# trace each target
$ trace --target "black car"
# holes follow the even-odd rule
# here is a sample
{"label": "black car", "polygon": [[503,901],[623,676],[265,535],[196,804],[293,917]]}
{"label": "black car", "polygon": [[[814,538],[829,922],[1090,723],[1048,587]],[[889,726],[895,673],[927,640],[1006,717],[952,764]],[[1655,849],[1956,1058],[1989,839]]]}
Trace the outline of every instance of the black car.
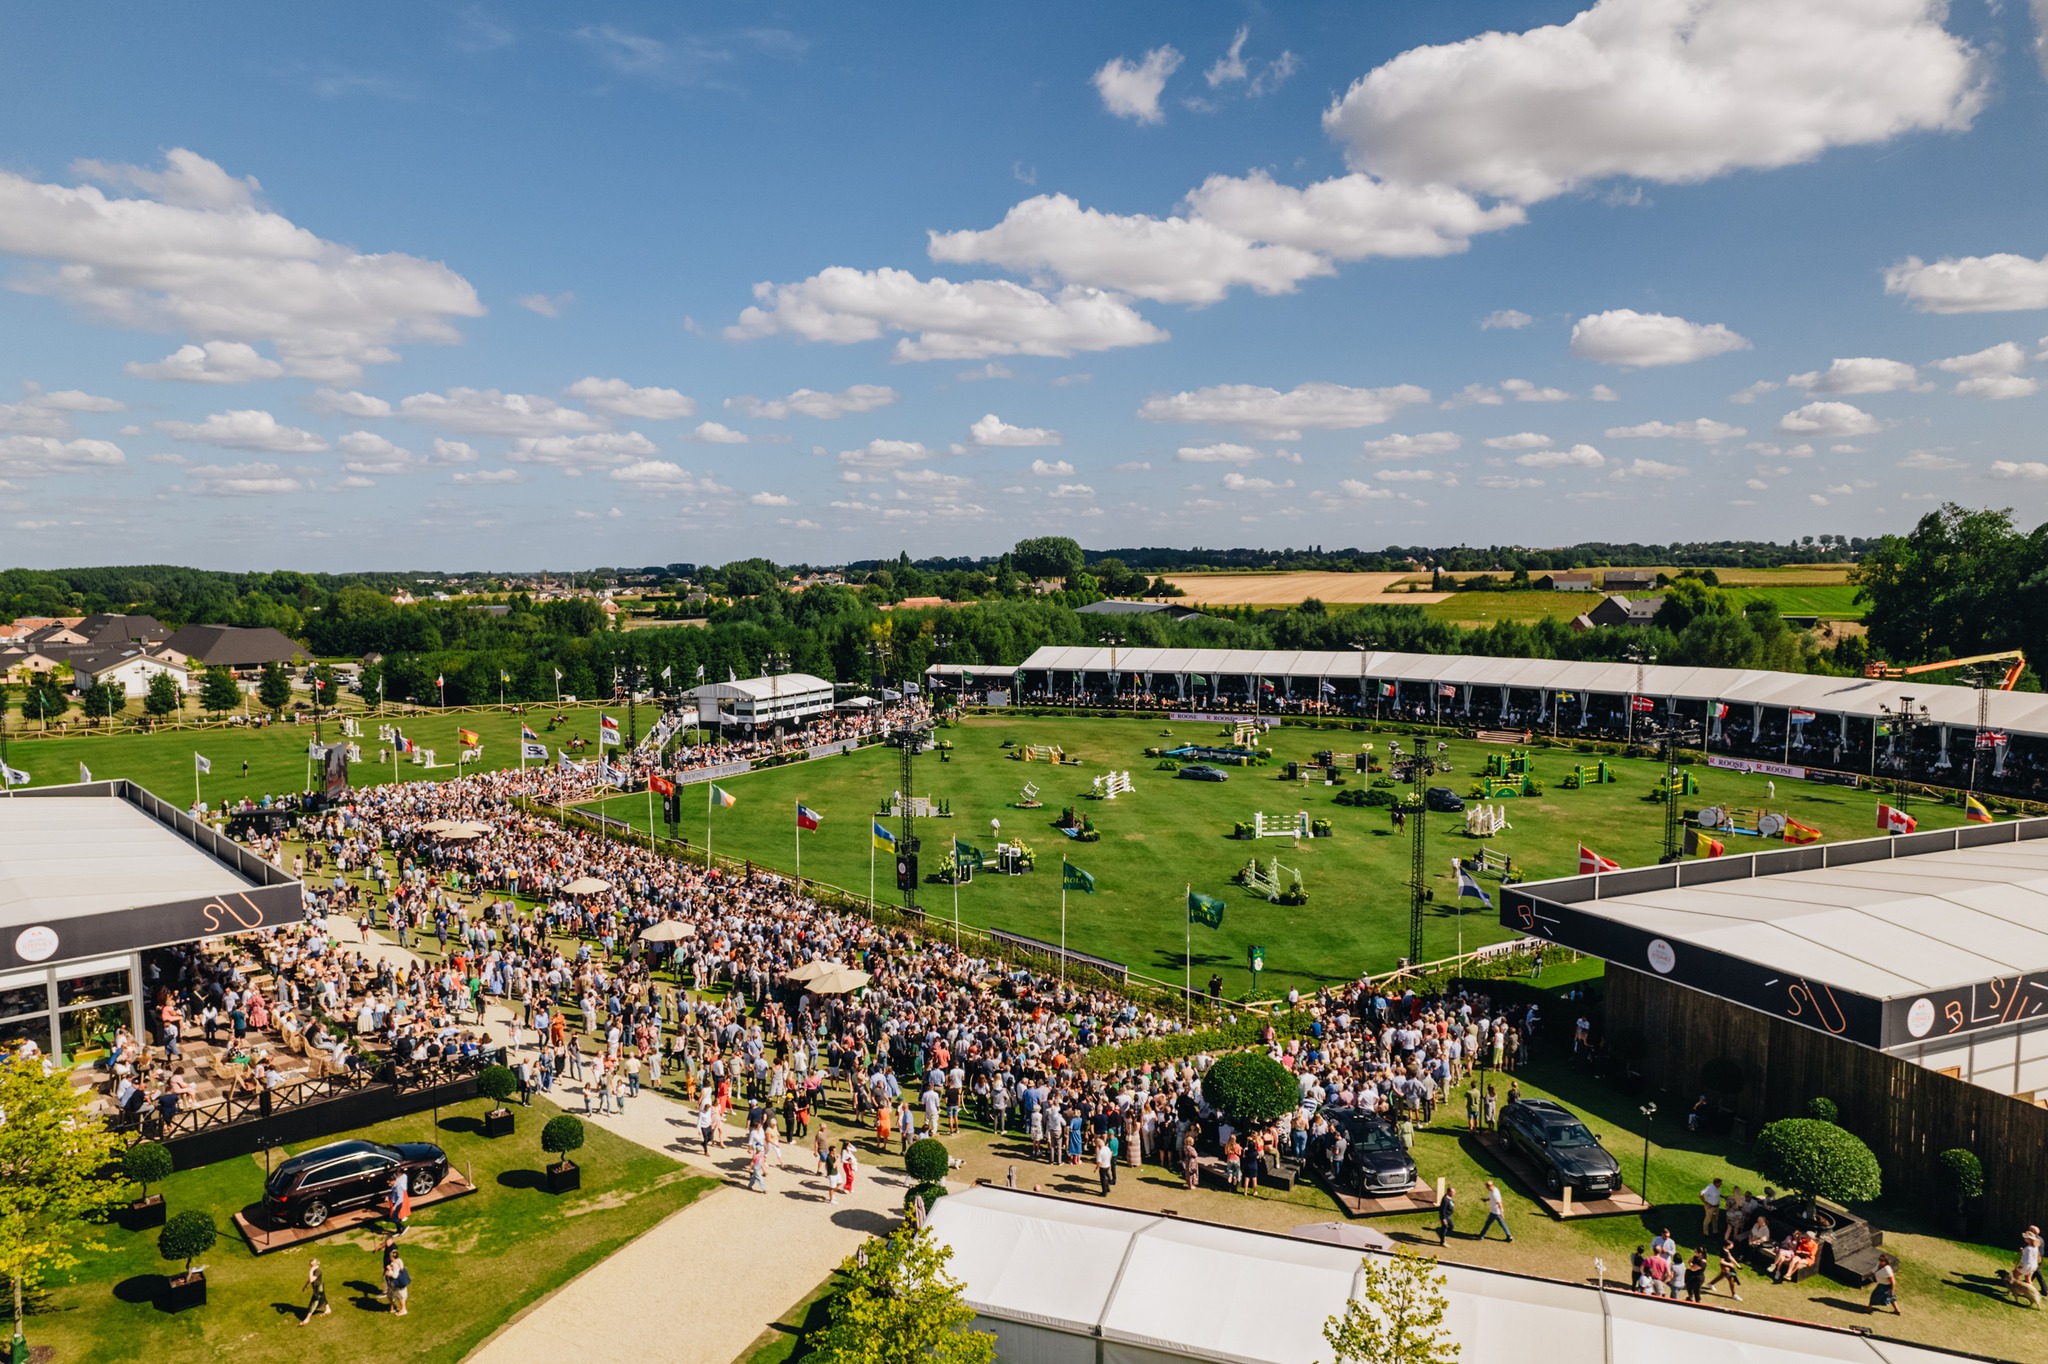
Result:
{"label": "black car", "polygon": [[1228,774],[1216,767],[1198,764],[1181,766],[1176,774],[1179,779],[1185,779],[1214,782],[1223,782],[1228,780]]}
{"label": "black car", "polygon": [[1425,794],[1425,805],[1430,811],[1445,812],[1462,812],[1465,808],[1464,800],[1449,788],[1441,787],[1430,787]]}
{"label": "black car", "polygon": [[403,1143],[391,1146],[360,1140],[348,1140],[323,1146],[286,1160],[272,1172],[265,1184],[265,1207],[276,1224],[292,1223],[309,1229],[321,1226],[336,1213],[377,1202],[387,1196],[395,1177],[403,1171],[416,1198],[432,1191],[447,1176],[449,1161],[441,1147],[427,1143]]}
{"label": "black car", "polygon": [[1394,1123],[1378,1113],[1356,1108],[1328,1109],[1325,1115],[1344,1138],[1342,1159],[1333,1162],[1332,1177],[1339,1189],[1351,1189],[1363,1198],[1403,1194],[1416,1182],[1417,1170]]}
{"label": "black car", "polygon": [[1577,1198],[1605,1197],[1622,1186],[1619,1164],[1577,1116],[1553,1101],[1527,1098],[1508,1105],[1501,1113],[1499,1127],[1511,1146],[1529,1159],[1549,1193],[1556,1195],[1569,1186]]}

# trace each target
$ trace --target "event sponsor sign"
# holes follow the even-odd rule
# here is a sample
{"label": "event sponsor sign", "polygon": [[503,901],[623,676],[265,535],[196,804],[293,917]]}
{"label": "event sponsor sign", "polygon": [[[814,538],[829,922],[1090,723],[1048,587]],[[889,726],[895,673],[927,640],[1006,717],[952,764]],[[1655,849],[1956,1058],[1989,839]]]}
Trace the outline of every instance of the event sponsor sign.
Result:
{"label": "event sponsor sign", "polygon": [[296,880],[161,904],[79,916],[28,927],[11,937],[0,938],[0,970],[116,954],[296,922],[303,918],[303,890]]}
{"label": "event sponsor sign", "polygon": [[1727,770],[1793,779],[1803,779],[1809,774],[1806,767],[1737,758],[1720,755],[1710,755],[1707,760],[1709,766]]}
{"label": "event sponsor sign", "polygon": [[1195,712],[1169,712],[1170,721],[1191,723],[1254,724],[1269,728],[1274,727],[1280,723],[1278,719],[1270,716],[1248,716],[1243,714]]}

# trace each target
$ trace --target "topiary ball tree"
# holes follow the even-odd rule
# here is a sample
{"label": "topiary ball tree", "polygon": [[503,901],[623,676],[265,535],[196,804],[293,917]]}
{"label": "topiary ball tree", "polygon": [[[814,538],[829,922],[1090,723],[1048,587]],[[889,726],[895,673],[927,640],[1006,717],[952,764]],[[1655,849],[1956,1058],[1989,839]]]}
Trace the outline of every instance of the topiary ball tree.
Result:
{"label": "topiary ball tree", "polygon": [[478,1075],[477,1086],[480,1094],[491,1101],[500,1108],[517,1090],[517,1077],[507,1066],[494,1064],[484,1068]]}
{"label": "topiary ball tree", "polygon": [[1203,1096],[1230,1117],[1249,1124],[1268,1122],[1295,1110],[1300,1101],[1298,1084],[1292,1072],[1262,1052],[1237,1052],[1218,1058],[1200,1080]]}
{"label": "topiary ball tree", "polygon": [[567,1164],[569,1155],[583,1146],[586,1139],[585,1126],[581,1119],[575,1116],[564,1114],[552,1119],[544,1125],[541,1136],[541,1144],[544,1151],[559,1156],[562,1164]]}
{"label": "topiary ball tree", "polygon": [[163,1182],[173,1173],[174,1165],[173,1158],[167,1148],[157,1142],[141,1142],[127,1150],[122,1159],[122,1172],[127,1179],[141,1186],[144,1199],[149,1196],[149,1184]]}
{"label": "topiary ball tree", "polygon": [[1753,1152],[1764,1177],[1800,1192],[1810,1207],[1817,1197],[1840,1203],[1865,1202],[1876,1199],[1882,1191],[1881,1169],[1875,1156],[1862,1141],[1838,1125],[1818,1120],[1794,1118],[1769,1123],[1759,1132]]}
{"label": "topiary ball tree", "polygon": [[1839,1122],[1839,1108],[1835,1101],[1824,1096],[1816,1096],[1807,1102],[1807,1116],[1811,1119],[1832,1124]]}
{"label": "topiary ball tree", "polygon": [[921,1184],[936,1183],[943,1180],[950,1167],[948,1151],[944,1143],[934,1138],[925,1138],[913,1142],[904,1157],[906,1173]]}
{"label": "topiary ball tree", "polygon": [[1973,1152],[1965,1148],[1950,1148],[1941,1152],[1937,1158],[1936,1171],[1938,1182],[1953,1201],[1956,1209],[1960,1214],[1966,1204],[1983,1196],[1985,1188],[1984,1170],[1981,1161]]}
{"label": "topiary ball tree", "polygon": [[192,1260],[212,1249],[218,1238],[217,1230],[210,1214],[199,1210],[185,1210],[169,1218],[158,1238],[159,1255],[166,1260],[185,1260],[185,1274],[190,1275]]}

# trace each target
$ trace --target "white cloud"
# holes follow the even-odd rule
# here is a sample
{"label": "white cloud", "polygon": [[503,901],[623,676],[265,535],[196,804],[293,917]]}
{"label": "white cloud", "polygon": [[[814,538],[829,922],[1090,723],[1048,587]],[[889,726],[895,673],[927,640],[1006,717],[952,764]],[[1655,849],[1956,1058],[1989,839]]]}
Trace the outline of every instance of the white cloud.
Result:
{"label": "white cloud", "polygon": [[1492,490],[1524,490],[1543,486],[1543,480],[1531,477],[1518,477],[1503,475],[1487,475],[1474,480],[1480,487]]}
{"label": "white cloud", "polygon": [[335,444],[343,456],[342,468],[350,474],[368,476],[384,476],[401,475],[417,471],[422,464],[411,451],[396,445],[386,437],[373,432],[357,430],[338,437]]}
{"label": "white cloud", "polygon": [[1604,434],[1611,438],[1643,438],[1695,440],[1710,443],[1740,437],[1748,433],[1745,428],[1702,417],[1688,422],[1672,423],[1653,421],[1627,426],[1608,428]]}
{"label": "white cloud", "polygon": [[[1786,382],[1790,386],[1821,393],[1848,395],[1882,393],[1914,388],[1918,380],[1915,366],[1881,357],[1835,358],[1826,370],[1790,376]],[[1778,386],[1752,385],[1753,394],[1767,393]]]}
{"label": "white cloud", "polygon": [[788,507],[796,505],[794,499],[782,494],[762,490],[750,496],[749,501],[752,505],[764,507]]}
{"label": "white cloud", "polygon": [[1071,477],[1075,472],[1074,466],[1067,460],[1049,461],[1035,458],[1030,466],[1030,473],[1038,477]]}
{"label": "white cloud", "polygon": [[934,453],[919,442],[876,438],[860,449],[840,451],[836,459],[842,469],[842,480],[852,482],[864,481],[864,476],[885,474],[902,469],[906,464],[931,458]]}
{"label": "white cloud", "polygon": [[85,162],[75,168],[86,177],[137,190],[145,197],[116,198],[90,186],[63,187],[0,171],[0,252],[39,263],[9,281],[16,291],[54,296],[107,325],[140,330],[178,330],[220,340],[271,343],[288,373],[328,381],[353,379],[364,365],[395,360],[394,344],[405,341],[455,342],[460,337],[453,322],[485,312],[469,282],[443,264],[396,252],[365,253],[327,240],[254,203],[254,181],[235,180],[211,162],[179,147],[167,153],[163,171]]}
{"label": "white cloud", "polygon": [[1660,480],[1674,480],[1686,476],[1687,470],[1682,466],[1660,461],[1637,458],[1624,465],[1616,466],[1609,477],[1616,480],[1631,478],[1648,478]]}
{"label": "white cloud", "polygon": [[1439,405],[1442,410],[1452,410],[1467,406],[1499,406],[1505,402],[1504,396],[1493,387],[1476,383],[1466,385]]}
{"label": "white cloud", "polygon": [[1228,83],[1238,83],[1247,80],[1248,69],[1242,53],[1249,36],[1249,26],[1239,26],[1229,48],[1205,73],[1205,80],[1212,91]]}
{"label": "white cloud", "polygon": [[1571,353],[1582,358],[1629,367],[1646,367],[1688,363],[1751,347],[1751,343],[1722,324],[1699,324],[1672,315],[1640,313],[1632,309],[1617,309],[1584,317],[1574,324],[1570,340]]}
{"label": "white cloud", "polygon": [[1078,483],[1058,485],[1048,496],[1061,499],[1078,499],[1093,498],[1095,491],[1092,486]]}
{"label": "white cloud", "polygon": [[1473,236],[1522,224],[1527,216],[1517,205],[1482,205],[1471,196],[1442,185],[1391,183],[1356,174],[1322,180],[1301,188],[1279,184],[1260,171],[1241,177],[1213,175],[1185,197],[1191,216],[1249,240],[1310,252],[1337,260],[1360,260],[1372,257],[1434,257],[1464,252]]}
{"label": "white cloud", "polygon": [[518,484],[524,481],[524,475],[516,469],[499,468],[486,470],[465,470],[454,473],[451,477],[451,483],[466,486],[501,486]]}
{"label": "white cloud", "polygon": [[1375,471],[1375,478],[1387,482],[1435,482],[1441,479],[1455,484],[1456,478],[1454,474],[1445,474],[1437,470],[1428,468],[1403,467],[1382,469]]}
{"label": "white cloud", "polygon": [[693,431],[693,438],[701,442],[719,444],[748,444],[750,439],[747,434],[713,421],[706,421],[699,424]]}
{"label": "white cloud", "polygon": [[990,361],[969,370],[959,372],[955,377],[962,382],[976,382],[1013,379],[1015,375],[1009,367],[994,361]]}
{"label": "white cloud", "polygon": [[125,411],[126,405],[117,399],[76,390],[42,391],[35,385],[29,383],[26,403],[52,411],[71,413],[107,413]]}
{"label": "white cloud", "polygon": [[239,384],[276,378],[284,374],[284,367],[259,353],[254,347],[242,342],[209,341],[203,344],[185,344],[159,362],[149,363],[130,362],[124,366],[124,372],[135,378],[207,384]]}
{"label": "white cloud", "polygon": [[443,394],[421,393],[404,398],[399,406],[403,415],[421,423],[464,434],[532,437],[601,430],[605,423],[580,410],[565,407],[547,397],[457,386]]}
{"label": "white cloud", "polygon": [[1357,500],[1384,500],[1396,496],[1392,489],[1375,486],[1359,480],[1348,479],[1340,481],[1339,488],[1344,495]]}
{"label": "white cloud", "polygon": [[1113,58],[1094,73],[1092,80],[1106,110],[1116,116],[1128,118],[1142,124],[1158,124],[1164,120],[1158,104],[1167,80],[1183,63],[1182,53],[1168,45],[1163,45],[1146,53],[1141,63],[1134,63],[1122,57]]}
{"label": "white cloud", "polygon": [[1991,478],[2002,480],[2037,481],[2048,481],[2048,463],[2033,461],[2027,462],[2001,461],[1992,462],[1989,472]]}
{"label": "white cloud", "polygon": [[1480,323],[1480,330],[1507,329],[1520,329],[1531,325],[1535,319],[1530,315],[1517,309],[1500,309],[1488,314]]}
{"label": "white cloud", "polygon": [[313,432],[279,424],[270,412],[244,408],[213,414],[200,423],[172,420],[156,422],[157,428],[177,439],[208,444],[223,448],[291,454],[313,453],[327,450],[328,444]]}
{"label": "white cloud", "polygon": [[352,390],[343,391],[325,387],[315,390],[306,403],[315,411],[359,418],[375,418],[389,416],[393,410],[391,404],[384,399]]}
{"label": "white cloud", "polygon": [[1185,463],[1228,463],[1242,466],[1257,461],[1262,457],[1259,451],[1252,447],[1233,443],[1220,443],[1199,447],[1181,447],[1176,453],[1176,460]]}
{"label": "white cloud", "polygon": [[1147,400],[1137,414],[1150,421],[1235,425],[1278,440],[1296,440],[1303,429],[1338,430],[1379,424],[1389,419],[1401,406],[1429,401],[1429,390],[1407,384],[1375,389],[1354,388],[1330,383],[1306,383],[1284,393],[1268,387],[1241,384],[1215,386]]}
{"label": "white cloud", "polygon": [[870,384],[857,384],[837,393],[801,388],[784,398],[767,400],[745,395],[725,400],[724,407],[750,417],[766,420],[782,420],[794,414],[825,420],[874,411],[895,403],[900,395],[892,387]]}
{"label": "white cloud", "polygon": [[1973,353],[1946,358],[1935,362],[1934,367],[1945,372],[1974,377],[2008,376],[2018,373],[2026,367],[2028,359],[2024,350],[2014,342],[2003,342]]}
{"label": "white cloud", "polygon": [[1225,472],[1221,480],[1221,486],[1228,491],[1253,492],[1268,492],[1286,489],[1294,486],[1292,480],[1277,481],[1261,477],[1248,476],[1236,471]]}
{"label": "white cloud", "polygon": [[111,442],[91,439],[63,440],[47,435],[14,434],[0,436],[0,475],[27,477],[76,473],[122,466],[126,461],[125,452]]}
{"label": "white cloud", "polygon": [[922,280],[903,270],[830,267],[806,280],[786,285],[756,284],[754,292],[760,306],[748,306],[725,334],[739,340],[783,332],[807,340],[846,344],[877,339],[887,332],[914,333],[898,340],[894,354],[898,360],[972,360],[1011,354],[1054,356],[1157,343],[1169,335],[1139,315],[1122,297],[1099,290],[1072,285],[1048,295],[1005,280]]}
{"label": "white cloud", "polygon": [[617,481],[632,484],[648,491],[668,491],[697,494],[725,493],[731,490],[672,462],[660,460],[643,460],[611,470],[609,477]]}
{"label": "white cloud", "polygon": [[1606,402],[1619,401],[1619,394],[1606,384],[1595,384],[1589,391],[1589,396],[1593,401]]}
{"label": "white cloud", "polygon": [[436,460],[443,463],[464,463],[476,461],[479,457],[478,452],[465,442],[436,438],[433,443],[433,449]]}
{"label": "white cloud", "polygon": [[1528,380],[1515,378],[1502,381],[1500,388],[1518,402],[1550,402],[1569,401],[1572,396],[1569,392],[1554,387],[1540,386]]}
{"label": "white cloud", "polygon": [[1882,424],[1874,417],[1851,404],[1835,401],[1816,401],[1783,415],[1778,424],[1779,430],[1791,433],[1809,434],[1833,438],[1872,434],[1882,429]]}
{"label": "white cloud", "polygon": [[1753,403],[1758,397],[1767,395],[1780,389],[1782,385],[1775,381],[1759,380],[1728,397],[1729,403],[1746,405]]}
{"label": "white cloud", "polygon": [[230,466],[211,464],[190,466],[184,471],[193,490],[208,495],[239,496],[278,495],[297,491],[306,486],[299,478],[289,475],[276,464],[253,462]]}
{"label": "white cloud", "polygon": [[1152,468],[1151,461],[1126,461],[1115,466],[1118,472],[1129,472],[1148,471]]}
{"label": "white cloud", "polygon": [[1910,452],[1907,457],[1899,462],[1898,468],[1919,472],[1949,472],[1967,467],[1963,462],[1935,451],[1922,449]]}
{"label": "white cloud", "polygon": [[672,420],[695,415],[696,405],[692,399],[673,389],[656,387],[635,387],[619,378],[604,379],[592,376],[581,379],[565,390],[566,396],[582,401],[589,407],[612,416],[644,420]]}
{"label": "white cloud", "polygon": [[75,391],[44,392],[30,383],[26,396],[17,404],[0,404],[0,432],[57,437],[71,436],[76,431],[71,416],[80,412],[101,413],[124,410],[124,405],[115,400]]}
{"label": "white cloud", "polygon": [[1437,431],[1414,434],[1397,434],[1364,441],[1362,447],[1365,454],[1376,459],[1388,460],[1424,457],[1447,453],[1459,449],[1463,442],[1455,432]]}
{"label": "white cloud", "polygon": [[1534,449],[1547,447],[1553,444],[1549,436],[1525,431],[1518,433],[1488,438],[1482,442],[1489,448],[1500,450]]}
{"label": "white cloud", "polygon": [[1994,400],[2012,399],[2030,396],[2039,390],[2039,382],[2030,377],[2013,375],[1991,375],[1966,379],[1958,383],[1954,390],[1957,395]]}
{"label": "white cloud", "polygon": [[574,470],[590,465],[645,459],[657,453],[657,447],[640,432],[596,433],[578,436],[560,435],[520,437],[514,440],[507,457],[518,463],[538,463]]}
{"label": "white cloud", "polygon": [[535,293],[522,296],[517,299],[519,306],[546,318],[556,318],[575,301],[575,294],[569,290],[553,295]]}
{"label": "white cloud", "polygon": [[970,440],[974,445],[988,447],[1037,447],[1060,445],[1063,437],[1058,431],[1044,428],[1014,426],[1002,421],[995,413],[988,413],[973,423],[970,429]]}
{"label": "white cloud", "polygon": [[1582,184],[1619,176],[1669,183],[1693,183],[1742,168],[1772,168],[1812,160],[1830,147],[1880,143],[1910,131],[1965,129],[1985,102],[1985,73],[1973,48],[1940,27],[1947,5],[1934,0],[1601,0],[1566,23],[1410,49],[1367,74],[1324,114],[1325,130],[1344,143],[1353,166],[1396,181],[1447,184],[1524,203],[1552,197]]}
{"label": "white cloud", "polygon": [[1515,464],[1531,468],[1602,467],[1605,463],[1603,455],[1595,448],[1585,444],[1577,444],[1566,450],[1551,450],[1530,452],[1516,457]]}
{"label": "white cloud", "polygon": [[2037,260],[2007,252],[1990,255],[1943,259],[1931,264],[1913,256],[1885,271],[1885,292],[1902,296],[1919,311],[1948,314],[2048,309],[2048,258]]}

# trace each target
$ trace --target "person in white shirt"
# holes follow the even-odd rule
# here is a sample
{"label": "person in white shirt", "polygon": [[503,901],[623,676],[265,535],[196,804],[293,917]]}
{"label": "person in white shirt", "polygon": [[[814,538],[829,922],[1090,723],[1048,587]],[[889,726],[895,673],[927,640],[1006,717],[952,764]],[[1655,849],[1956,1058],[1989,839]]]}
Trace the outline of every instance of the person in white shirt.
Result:
{"label": "person in white shirt", "polygon": [[1495,1225],[1499,1225],[1507,1242],[1511,1243],[1514,1239],[1504,1219],[1503,1198],[1501,1191],[1495,1182],[1489,1179],[1485,1185],[1488,1212],[1479,1234],[1479,1239],[1485,1239],[1488,1231]]}

